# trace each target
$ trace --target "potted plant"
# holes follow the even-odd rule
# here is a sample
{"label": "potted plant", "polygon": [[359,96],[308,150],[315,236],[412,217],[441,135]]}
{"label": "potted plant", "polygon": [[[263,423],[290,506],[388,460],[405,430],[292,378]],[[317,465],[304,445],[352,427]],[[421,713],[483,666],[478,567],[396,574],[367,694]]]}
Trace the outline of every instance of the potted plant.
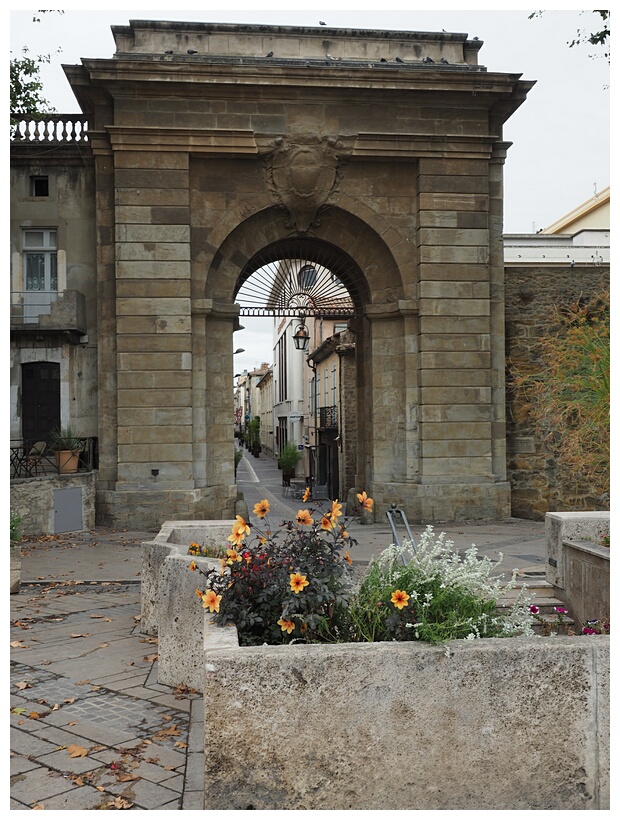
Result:
{"label": "potted plant", "polygon": [[278,466],[282,469],[283,477],[283,484],[288,485],[290,481],[295,475],[296,466],[302,456],[301,452],[297,448],[296,444],[292,442],[288,442],[283,446],[278,459]]}
{"label": "potted plant", "polygon": [[56,462],[59,473],[73,473],[77,472],[79,459],[80,454],[84,447],[84,439],[79,432],[69,426],[52,431],[50,438],[50,445],[55,454]]}

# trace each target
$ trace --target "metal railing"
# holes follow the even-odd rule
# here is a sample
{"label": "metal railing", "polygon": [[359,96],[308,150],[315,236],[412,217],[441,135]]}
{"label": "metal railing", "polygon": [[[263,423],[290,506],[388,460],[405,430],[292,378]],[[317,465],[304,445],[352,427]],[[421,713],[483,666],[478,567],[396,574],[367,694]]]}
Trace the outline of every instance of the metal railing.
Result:
{"label": "metal railing", "polygon": [[79,448],[75,452],[69,451],[54,452],[48,445],[41,449],[37,449],[38,442],[18,440],[12,440],[10,444],[10,479],[15,479],[71,473],[83,473],[90,472],[98,468],[98,437],[84,437],[79,440]]}
{"label": "metal railing", "polygon": [[319,427],[323,429],[338,429],[338,410],[337,406],[330,406],[328,407],[323,407],[319,408]]}
{"label": "metal railing", "polygon": [[11,142],[50,143],[88,143],[88,122],[81,114],[43,114],[35,116],[26,116],[12,113],[10,125],[10,138]]}

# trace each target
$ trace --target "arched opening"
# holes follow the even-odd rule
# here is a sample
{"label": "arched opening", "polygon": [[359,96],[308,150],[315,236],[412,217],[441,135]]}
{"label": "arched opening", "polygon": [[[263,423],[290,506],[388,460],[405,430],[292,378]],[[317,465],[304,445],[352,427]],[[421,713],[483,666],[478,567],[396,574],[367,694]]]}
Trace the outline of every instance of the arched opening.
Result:
{"label": "arched opening", "polygon": [[[355,360],[355,326],[368,299],[366,280],[358,264],[343,250],[325,241],[306,237],[285,239],[270,244],[253,254],[239,274],[234,296],[244,328],[250,331],[255,345],[258,331],[251,325],[262,325],[262,332],[271,339],[269,369],[265,368],[265,354],[261,368],[235,373],[235,435],[252,454],[279,459],[285,448],[294,445],[302,455],[294,474],[283,475],[284,484],[295,494],[301,484],[311,484],[316,494],[342,498],[355,481],[353,452],[357,449],[357,382]],[[261,436],[257,453],[256,429]],[[348,437],[343,434],[345,428],[352,432]]]}

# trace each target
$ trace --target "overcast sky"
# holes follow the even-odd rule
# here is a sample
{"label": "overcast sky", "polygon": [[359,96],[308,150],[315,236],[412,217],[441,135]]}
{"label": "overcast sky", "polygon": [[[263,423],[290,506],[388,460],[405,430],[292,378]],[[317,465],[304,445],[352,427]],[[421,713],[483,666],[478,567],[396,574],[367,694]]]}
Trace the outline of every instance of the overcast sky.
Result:
{"label": "overcast sky", "polygon": [[[460,32],[484,41],[478,59],[488,70],[520,74],[524,80],[537,80],[526,101],[504,126],[504,139],[512,143],[505,166],[505,233],[529,233],[544,228],[610,184],[610,116],[609,63],[600,55],[602,49],[586,45],[568,48],[578,29],[597,30],[601,27],[600,15],[576,10],[546,11],[539,17],[528,19],[533,10],[485,11],[451,10],[418,10],[409,3],[393,10],[367,11],[357,9],[358,3],[341,4],[339,8],[303,10],[290,8],[291,3],[270,3],[271,11],[230,1],[225,10],[200,10],[170,11],[152,4],[127,11],[86,11],[64,4],[65,14],[49,13],[41,16],[40,23],[32,23],[33,13],[14,3],[10,12],[10,47],[13,57],[27,44],[31,54],[52,53],[52,64],[43,69],[44,95],[60,114],[80,111],[60,64],[78,64],[82,58],[110,58],[115,48],[110,26],[127,24],[130,19],[143,19],[315,26],[323,19],[331,27]],[[236,334],[236,344],[251,352],[235,357],[235,372],[272,358],[262,334],[259,339],[245,332]]]}

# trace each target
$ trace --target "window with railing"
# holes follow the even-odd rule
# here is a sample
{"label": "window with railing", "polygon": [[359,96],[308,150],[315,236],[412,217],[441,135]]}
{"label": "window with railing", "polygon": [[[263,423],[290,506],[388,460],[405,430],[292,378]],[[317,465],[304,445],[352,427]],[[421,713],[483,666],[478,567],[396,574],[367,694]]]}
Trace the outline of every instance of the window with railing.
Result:
{"label": "window with railing", "polygon": [[58,289],[57,250],[57,232],[55,228],[42,229],[44,228],[23,230],[22,239],[25,292],[24,295],[24,322],[36,322],[39,315],[44,314],[49,314],[51,303],[57,299]]}
{"label": "window with railing", "polygon": [[324,429],[338,429],[338,415],[336,406],[321,407],[319,413],[319,426]]}

